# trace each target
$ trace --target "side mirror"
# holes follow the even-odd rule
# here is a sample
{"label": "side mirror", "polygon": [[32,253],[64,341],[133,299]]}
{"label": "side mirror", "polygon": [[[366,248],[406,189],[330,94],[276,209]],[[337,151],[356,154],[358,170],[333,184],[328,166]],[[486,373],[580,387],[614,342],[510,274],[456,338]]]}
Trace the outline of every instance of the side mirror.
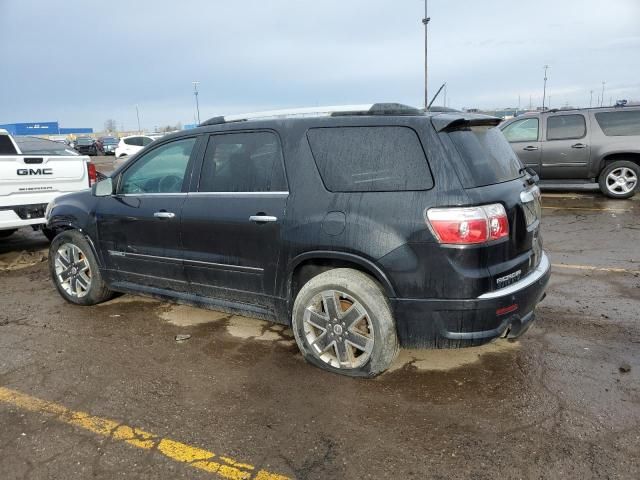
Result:
{"label": "side mirror", "polygon": [[113,182],[111,177],[107,177],[107,178],[98,182],[94,184],[92,192],[94,196],[99,197],[109,196],[113,194]]}

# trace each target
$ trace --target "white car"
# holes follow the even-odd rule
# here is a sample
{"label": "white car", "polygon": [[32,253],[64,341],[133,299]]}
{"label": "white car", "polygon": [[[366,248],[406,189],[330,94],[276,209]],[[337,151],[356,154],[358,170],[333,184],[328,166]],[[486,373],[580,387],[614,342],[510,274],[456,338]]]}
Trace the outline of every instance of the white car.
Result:
{"label": "white car", "polygon": [[136,135],[134,136],[129,136],[121,138],[115,152],[116,159],[123,156],[131,155],[136,153],[156,139],[146,135]]}
{"label": "white car", "polygon": [[[63,194],[88,189],[98,179],[95,167],[88,157],[68,152],[63,145],[61,151],[56,143],[30,137],[18,143],[6,131],[0,129],[0,238],[8,237],[20,227],[30,226],[36,230],[42,229],[44,234],[51,239],[54,233],[44,228],[46,207],[53,199]],[[20,145],[24,146],[23,152]]]}

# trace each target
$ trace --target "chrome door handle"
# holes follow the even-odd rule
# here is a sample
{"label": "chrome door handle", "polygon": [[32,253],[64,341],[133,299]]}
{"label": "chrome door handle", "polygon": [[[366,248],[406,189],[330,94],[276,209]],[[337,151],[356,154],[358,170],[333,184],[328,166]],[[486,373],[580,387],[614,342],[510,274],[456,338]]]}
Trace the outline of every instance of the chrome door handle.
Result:
{"label": "chrome door handle", "polygon": [[277,221],[277,217],[273,216],[261,215],[253,215],[249,217],[250,221],[258,223],[275,222]]}
{"label": "chrome door handle", "polygon": [[585,144],[581,143],[577,143],[571,146],[573,147],[570,148],[580,149],[585,148],[588,146]]}
{"label": "chrome door handle", "polygon": [[534,151],[538,150],[538,147],[536,146],[527,146],[522,149],[525,151]]}
{"label": "chrome door handle", "polygon": [[175,213],[171,212],[161,211],[154,213],[154,217],[159,218],[166,218],[170,219],[175,217]]}

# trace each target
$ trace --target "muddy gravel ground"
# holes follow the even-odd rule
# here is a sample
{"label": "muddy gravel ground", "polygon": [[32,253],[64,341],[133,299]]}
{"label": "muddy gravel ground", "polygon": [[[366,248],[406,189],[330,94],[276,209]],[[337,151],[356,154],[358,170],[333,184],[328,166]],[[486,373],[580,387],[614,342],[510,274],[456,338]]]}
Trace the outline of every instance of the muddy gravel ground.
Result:
{"label": "muddy gravel ground", "polygon": [[[487,346],[465,350],[402,351],[392,370],[373,380],[350,379],[326,373],[303,362],[288,330],[259,321],[126,295],[96,307],[76,307],[64,302],[53,288],[42,252],[48,246],[42,235],[24,230],[0,244],[0,478],[59,479],[96,478],[252,478],[272,480],[284,477],[303,479],[544,478],[640,478],[640,200],[610,201],[596,194],[545,194],[543,228],[546,247],[555,266],[547,297],[539,307],[537,322],[519,342],[498,341]],[[152,433],[156,441],[141,433],[134,439],[116,434],[104,419]],[[208,471],[193,452],[216,454]],[[174,336],[183,334],[191,337],[178,343]]]}

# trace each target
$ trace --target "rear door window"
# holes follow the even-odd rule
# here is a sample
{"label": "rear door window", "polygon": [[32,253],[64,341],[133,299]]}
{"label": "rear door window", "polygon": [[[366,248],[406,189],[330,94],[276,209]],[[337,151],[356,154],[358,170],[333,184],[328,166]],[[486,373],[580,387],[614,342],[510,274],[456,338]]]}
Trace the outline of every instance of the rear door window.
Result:
{"label": "rear door window", "polygon": [[547,118],[547,140],[579,139],[585,136],[586,132],[586,125],[584,116],[580,114],[572,114],[570,115],[563,115],[551,116]]}
{"label": "rear door window", "polygon": [[255,192],[286,191],[287,187],[283,169],[282,154],[278,138],[273,132],[246,132],[212,135],[209,140],[202,168],[198,191],[203,192]]}
{"label": "rear door window", "polygon": [[347,127],[313,128],[306,133],[316,164],[326,188],[333,192],[358,192],[426,190],[433,187],[433,180],[423,148],[416,132],[410,128],[399,126],[379,126],[374,127]]}
{"label": "rear door window", "polygon": [[124,140],[124,143],[131,146],[142,146],[142,143],[140,137],[133,137]]}
{"label": "rear door window", "polygon": [[145,146],[153,142],[154,141],[152,138],[148,137],[140,137],[142,147],[143,146]]}
{"label": "rear door window", "polygon": [[634,110],[630,111],[616,111],[595,113],[596,120],[606,136],[640,136],[640,110]]}
{"label": "rear door window", "polygon": [[534,142],[538,140],[538,136],[539,122],[537,118],[528,118],[526,119],[518,120],[508,125],[503,129],[503,133],[509,142]]}
{"label": "rear door window", "polygon": [[499,128],[487,125],[468,125],[448,132],[449,137],[459,153],[462,160],[462,165],[459,169],[461,180],[465,188],[471,188],[500,183],[513,180],[520,177],[523,168],[521,163]]}

